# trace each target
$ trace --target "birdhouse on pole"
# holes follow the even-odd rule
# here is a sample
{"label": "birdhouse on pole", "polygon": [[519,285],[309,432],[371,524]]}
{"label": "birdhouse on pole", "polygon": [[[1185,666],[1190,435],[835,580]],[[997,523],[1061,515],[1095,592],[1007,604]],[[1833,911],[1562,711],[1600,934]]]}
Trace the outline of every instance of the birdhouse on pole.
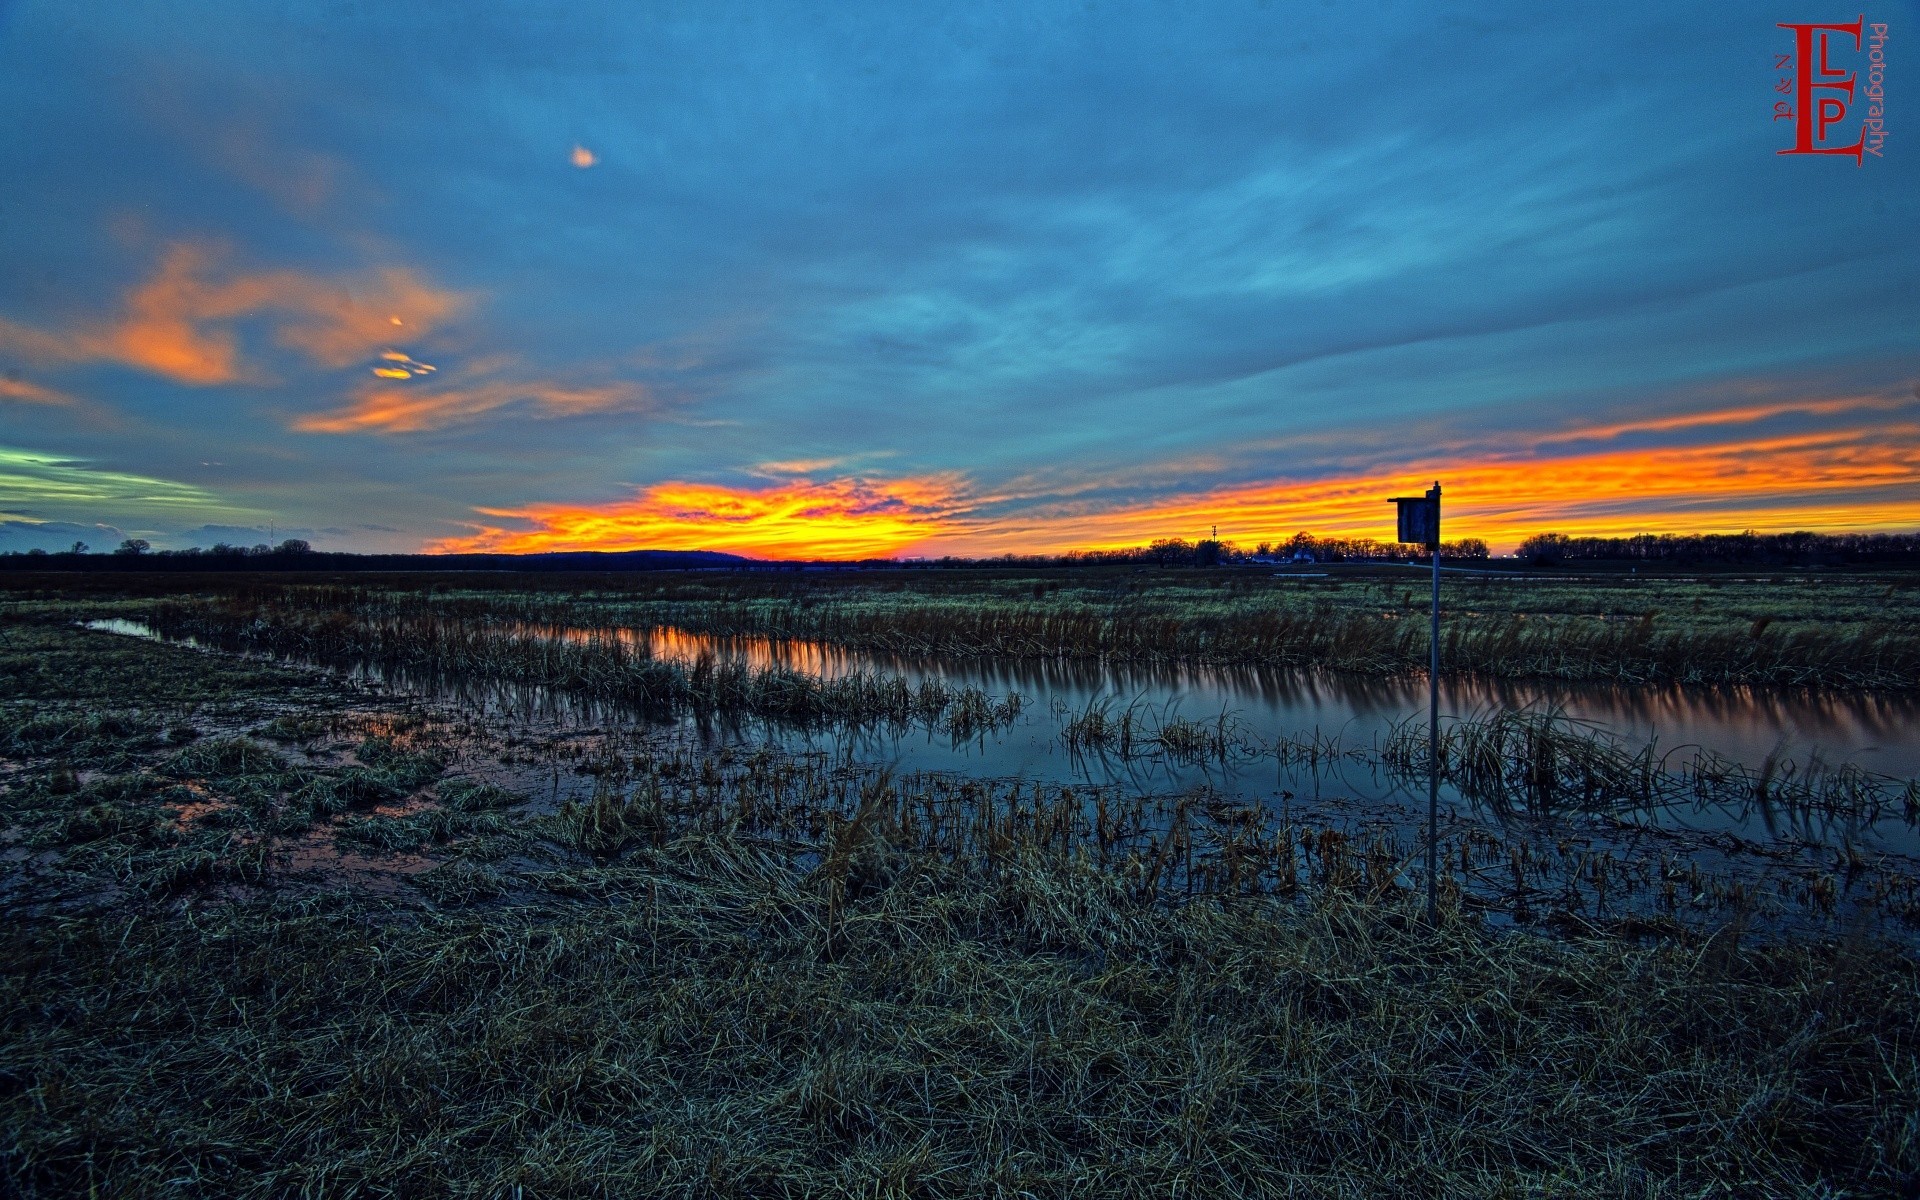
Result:
{"label": "birdhouse on pole", "polygon": [[1398,507],[1398,542],[1417,544],[1428,550],[1438,550],[1440,543],[1440,486],[1437,482],[1424,496],[1396,497],[1391,499]]}
{"label": "birdhouse on pole", "polygon": [[1438,730],[1441,577],[1440,570],[1440,485],[1438,480],[1424,496],[1390,498],[1398,507],[1398,542],[1420,545],[1431,552],[1432,572],[1432,597],[1430,642],[1428,767],[1429,799],[1427,842],[1427,909],[1429,922],[1437,922],[1438,841],[1437,810],[1441,751]]}

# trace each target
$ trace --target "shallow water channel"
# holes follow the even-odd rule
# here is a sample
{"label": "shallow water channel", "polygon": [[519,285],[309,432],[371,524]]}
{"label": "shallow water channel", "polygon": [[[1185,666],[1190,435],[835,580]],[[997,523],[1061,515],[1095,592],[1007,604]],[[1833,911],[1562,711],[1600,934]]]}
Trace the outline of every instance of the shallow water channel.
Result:
{"label": "shallow water channel", "polygon": [[[930,771],[1165,794],[1204,785],[1232,797],[1269,804],[1342,797],[1357,811],[1404,812],[1425,809],[1425,787],[1385,773],[1372,753],[1336,754],[1316,763],[1287,765],[1267,749],[1283,738],[1366,752],[1380,746],[1398,723],[1425,720],[1428,688],[1423,676],[1379,678],[1271,669],[976,657],[916,658],[853,651],[820,643],[703,635],[669,627],[606,630],[521,626],[514,632],[570,640],[616,638],[668,660],[691,664],[703,657],[828,677],[870,672],[974,686],[996,696],[1017,691],[1027,704],[1012,725],[965,739],[923,727],[795,728],[759,719],[686,721],[690,732],[709,742],[777,746],[890,765],[899,773]],[[1920,776],[1920,698],[1819,691],[1647,689],[1443,678],[1440,703],[1442,718],[1487,716],[1504,708],[1552,708],[1636,747],[1651,742],[1677,766],[1704,750],[1758,772],[1770,763],[1849,765],[1900,781]],[[1631,814],[1636,822],[1809,847],[1857,847],[1920,857],[1920,831],[1900,812],[1873,821],[1816,814],[1785,814],[1753,804],[1688,804]],[[1153,726],[1175,716],[1211,724],[1225,716],[1245,749],[1222,757],[1185,759],[1163,754],[1123,756],[1073,749],[1063,734],[1072,716],[1102,704],[1115,715],[1132,706]],[[487,711],[543,712],[566,723],[618,721],[622,714],[533,688],[365,665],[352,672],[361,678]],[[90,622],[92,628],[155,637],[144,624],[119,619]],[[1474,807],[1444,786],[1441,801],[1454,810]]]}

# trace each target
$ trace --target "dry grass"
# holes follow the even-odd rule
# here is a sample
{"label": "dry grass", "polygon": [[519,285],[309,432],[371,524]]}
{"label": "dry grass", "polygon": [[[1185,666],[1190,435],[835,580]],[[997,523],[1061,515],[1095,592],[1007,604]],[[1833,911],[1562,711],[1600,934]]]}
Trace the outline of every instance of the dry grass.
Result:
{"label": "dry grass", "polygon": [[[617,864],[546,873],[540,898],[428,913],[340,899],[11,923],[0,1000],[12,1015],[0,1051],[8,1130],[0,1170],[12,1194],[429,1195],[1099,1195],[1705,1195],[1727,1185],[1767,1195],[1888,1194],[1920,1168],[1919,984],[1911,961],[1858,946],[1740,949],[1733,940],[1661,948],[1490,935],[1456,918],[1429,932],[1406,904],[1331,891],[1309,906],[1269,897],[1157,903],[1082,854],[1055,854],[1029,838],[982,864],[905,851],[876,816],[854,816],[805,861],[739,835],[648,836]],[[470,901],[502,890],[491,869],[468,867],[442,894]]]}

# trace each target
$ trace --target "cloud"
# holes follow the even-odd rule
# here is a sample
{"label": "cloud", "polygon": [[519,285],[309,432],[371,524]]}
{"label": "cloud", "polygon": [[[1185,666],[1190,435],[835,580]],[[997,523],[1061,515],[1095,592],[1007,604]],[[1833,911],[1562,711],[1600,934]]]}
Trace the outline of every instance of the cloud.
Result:
{"label": "cloud", "polygon": [[[1234,537],[1302,525],[1377,530],[1372,494],[1446,475],[1455,517],[1517,529],[1522,518],[1472,509],[1464,471],[1544,464],[1533,521],[1799,520],[1789,497],[1594,498],[1551,476],[1557,463],[1603,453],[1712,443],[1791,459],[1770,437],[1836,427],[1844,414],[1784,413],[1766,420],[1695,422],[1692,390],[1739,378],[1835,378],[1825,396],[1915,376],[1916,157],[1889,159],[1853,176],[1788,168],[1741,105],[1748,58],[1699,52],[1726,31],[1714,5],[1584,6],[1543,22],[1497,0],[1468,27],[1416,4],[1383,7],[1355,38],[1351,12],[1294,5],[982,9],[939,21],[854,8],[777,10],[748,23],[707,7],[664,25],[636,6],[555,6],[537,23],[471,5],[450,23],[435,5],[331,7],[321,29],[274,6],[218,5],[185,22],[168,7],[21,6],[3,89],[26,116],[3,127],[8,213],[0,366],[126,414],[119,428],[79,431],[81,409],[0,402],[15,424],[72,429],[50,444],[151,473],[221,460],[220,486],[289,506],[286,519],[340,528],[399,519],[409,533],[359,537],[366,546],[440,535],[448,512],[628,496],[628,481],[717,480],[745,487],[966,471],[969,511],[928,543],[979,552],[1197,535],[1224,504],[1245,507]],[[366,268],[408,264],[423,287],[484,291],[487,323],[380,310],[403,290]],[[131,269],[101,216],[134,210],[150,230],[219,233],[233,244],[151,242]],[[1878,501],[1805,480],[1825,520],[1855,519]],[[624,417],[537,418],[647,406],[647,439],[588,437]],[[1636,46],[1634,85],[1592,67],[1594,46]],[[273,377],[283,386],[188,397],[158,383],[239,384]],[[494,374],[461,373],[479,352],[518,356]],[[1354,501],[1283,489],[1343,480]],[[440,366],[425,379],[386,349]],[[120,364],[56,375],[39,365]],[[363,302],[343,316],[324,288]]]}
{"label": "cloud", "polygon": [[[1123,547],[1163,537],[1199,538],[1215,523],[1226,537],[1248,543],[1306,531],[1321,535],[1386,537],[1390,529],[1386,497],[1422,490],[1436,478],[1445,486],[1448,537],[1479,537],[1508,549],[1530,534],[1549,530],[1603,535],[1743,528],[1857,530],[1920,526],[1920,405],[1877,397],[1851,397],[1741,406],[1675,417],[1595,425],[1538,438],[1491,434],[1455,443],[1435,457],[1384,464],[1355,463],[1322,477],[1196,489],[1130,504],[1109,494],[1057,503],[1038,497],[1002,518],[973,527],[966,542],[971,553]],[[1691,441],[1629,446],[1605,445],[1629,432],[1686,433]],[[1828,418],[1823,426],[1781,429],[1776,419],[1791,415]]]}
{"label": "cloud", "polygon": [[91,513],[104,511],[181,513],[191,515],[223,513],[239,515],[245,511],[225,503],[212,493],[193,485],[97,467],[87,460],[0,446],[0,513],[24,515],[65,508]]}
{"label": "cloud", "polygon": [[53,552],[69,550],[77,541],[95,552],[112,549],[127,536],[121,529],[110,525],[77,523],[58,521],[7,520],[0,520],[0,552],[21,552],[37,549]]}
{"label": "cloud", "polygon": [[242,361],[239,323],[254,318],[269,322],[274,342],[324,367],[340,368],[362,360],[392,341],[399,330],[417,340],[470,306],[471,297],[435,286],[407,269],[391,267],[329,277],[289,270],[250,272],[231,268],[223,248],[203,242],[173,242],[151,276],[126,292],[118,316],[82,323],[62,333],[36,329],[0,318],[0,350],[46,365],[112,361],[195,387],[262,381],[267,375],[256,365]]}
{"label": "cloud", "polygon": [[570,159],[573,166],[583,170],[594,166],[598,160],[595,154],[583,146],[576,144],[571,152]]}
{"label": "cloud", "polygon": [[[1448,538],[1480,537],[1502,550],[1537,532],[1621,534],[1709,529],[1877,529],[1920,526],[1920,404],[1861,397],[1740,406],[1678,418],[1596,425],[1550,438],[1493,438],[1453,445],[1440,458],[1387,465],[1352,464],[1327,476],[1185,489],[1154,497],[1128,496],[1123,489],[1021,487],[992,493],[957,475],[785,482],[760,488],[665,482],[608,505],[545,505],[477,511],[523,523],[523,529],[482,523],[472,534],[433,543],[433,551],[482,550],[522,553],[550,550],[638,548],[727,550],[772,558],[893,556],[914,551],[985,555],[1128,547],[1167,537],[1201,538],[1216,524],[1225,538],[1249,544],[1306,531],[1325,536],[1390,537],[1389,496],[1418,492],[1438,477],[1445,487]],[[1662,432],[1720,429],[1718,438],[1681,444],[1593,446],[1649,425]],[[1828,417],[1827,427],[1783,430],[1769,424],[1784,415]]]}
{"label": "cloud", "polygon": [[0,399],[39,405],[63,407],[75,406],[79,403],[76,398],[65,393],[12,376],[0,376]]}
{"label": "cloud", "polygon": [[[568,416],[633,408],[646,403],[646,392],[637,384],[619,382],[580,386],[541,380],[482,379],[469,382],[368,384],[358,388],[349,404],[338,410],[299,418],[293,425],[296,430],[313,433],[371,433],[394,434],[426,432],[473,421],[502,409],[518,406],[545,417]],[[490,368],[485,364],[470,374],[484,374]],[[374,372],[391,379],[391,374],[377,367]]]}
{"label": "cloud", "polygon": [[1865,415],[1896,412],[1912,406],[1905,399],[1877,396],[1848,396],[1822,399],[1808,398],[1722,409],[1631,419],[1600,426],[1587,426],[1535,436],[1530,443],[1536,447],[1570,443],[1617,439],[1631,434],[1660,433],[1757,423],[1784,416],[1828,416],[1849,414]]}
{"label": "cloud", "polygon": [[970,505],[962,481],[955,477],[933,476],[880,481],[846,478],[815,483],[805,479],[763,488],[738,488],[672,481],[647,487],[630,498],[601,506],[534,505],[515,510],[478,509],[485,515],[512,519],[530,526],[519,530],[480,524],[474,533],[433,543],[431,551],[531,553],[564,550],[667,549],[710,549],[778,559],[859,558],[904,553],[936,534],[964,532]]}
{"label": "cloud", "polygon": [[332,156],[287,145],[274,136],[258,118],[224,126],[209,137],[192,136],[198,125],[182,121],[182,133],[188,135],[189,143],[234,178],[268,196],[288,212],[302,216],[316,216],[338,194],[342,180],[350,175],[344,163]]}
{"label": "cloud", "polygon": [[199,546],[204,548],[221,543],[249,546],[260,544],[275,544],[288,538],[312,539],[318,531],[306,528],[280,526],[268,523],[240,525],[210,523],[168,534],[157,535],[169,546]]}

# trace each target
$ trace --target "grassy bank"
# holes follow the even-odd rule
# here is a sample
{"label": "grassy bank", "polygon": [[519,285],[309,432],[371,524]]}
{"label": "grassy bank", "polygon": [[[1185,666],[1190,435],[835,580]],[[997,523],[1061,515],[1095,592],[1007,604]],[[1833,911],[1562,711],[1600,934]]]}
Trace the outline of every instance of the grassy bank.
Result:
{"label": "grassy bank", "polygon": [[1920,1168],[1912,964],[1844,948],[1636,947],[1490,936],[1464,925],[1421,931],[1400,907],[1335,899],[1303,909],[1269,900],[1147,905],[1092,868],[1018,853],[988,872],[918,859],[857,889],[731,838],[670,841],[613,867],[574,870],[556,897],[427,912],[349,900],[223,905],[170,916],[135,914],[9,924],[0,994],[13,1017],[0,1052],[10,1132],[0,1163],[13,1194],[428,1195],[1287,1195],[1611,1196],[1892,1194]]}

